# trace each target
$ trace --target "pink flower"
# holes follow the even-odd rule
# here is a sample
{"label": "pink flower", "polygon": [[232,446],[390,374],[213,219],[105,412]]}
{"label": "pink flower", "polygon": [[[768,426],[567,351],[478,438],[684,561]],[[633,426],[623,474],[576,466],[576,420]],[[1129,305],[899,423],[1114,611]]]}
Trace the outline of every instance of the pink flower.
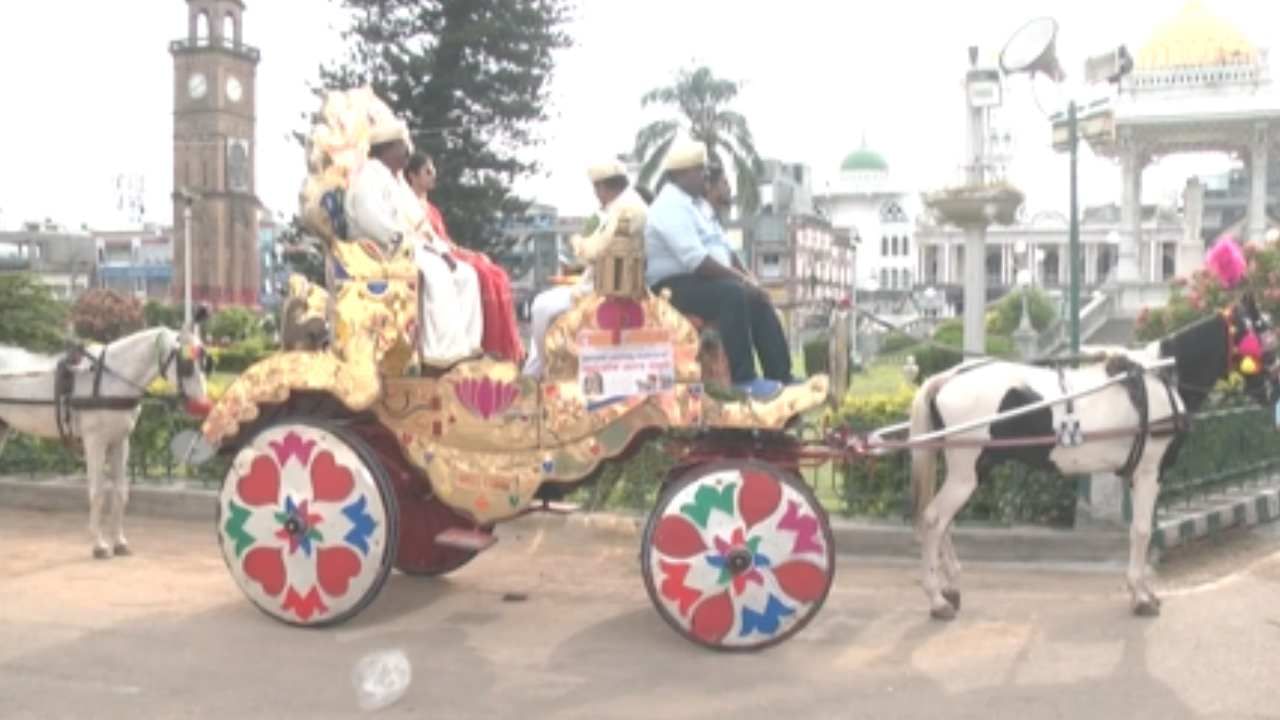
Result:
{"label": "pink flower", "polygon": [[1247,266],[1245,256],[1240,247],[1235,241],[1233,237],[1228,235],[1219,240],[1208,253],[1205,260],[1206,267],[1218,280],[1222,287],[1228,289],[1237,285],[1244,277]]}

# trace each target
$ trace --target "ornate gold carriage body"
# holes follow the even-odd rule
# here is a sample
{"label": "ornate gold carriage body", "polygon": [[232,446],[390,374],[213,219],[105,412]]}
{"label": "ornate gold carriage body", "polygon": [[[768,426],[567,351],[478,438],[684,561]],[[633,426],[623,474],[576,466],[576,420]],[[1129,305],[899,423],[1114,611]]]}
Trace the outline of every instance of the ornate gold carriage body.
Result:
{"label": "ornate gold carriage body", "polygon": [[[542,508],[541,488],[573,486],[589,479],[603,462],[624,457],[644,434],[672,429],[777,433],[828,399],[828,378],[816,375],[767,402],[713,397],[704,382],[699,331],[666,300],[644,287],[643,217],[620,217],[612,239],[593,264],[594,292],[584,292],[547,332],[545,378],[535,381],[511,363],[483,357],[464,360],[446,369],[419,371],[415,355],[420,276],[406,250],[385,257],[372,243],[344,240],[331,207],[346,179],[313,162],[311,181],[304,195],[304,220],[329,248],[328,291],[297,283],[294,297],[314,314],[323,305],[331,332],[328,347],[280,352],[251,367],[229,387],[204,424],[205,439],[235,458],[222,490],[220,534],[228,567],[251,600],[278,620],[307,625],[340,622],[372,600],[392,565],[406,572],[438,575],[466,563],[491,543],[493,524]],[[778,641],[804,624],[825,598],[834,561],[825,514],[792,471],[754,463],[745,451],[738,465],[707,475],[682,471],[676,495],[702,504],[705,493],[724,491],[726,472],[734,476],[741,511],[748,511],[748,488],[762,499],[775,526],[797,513],[815,519],[809,556],[794,559],[800,569],[769,587],[795,603],[795,615],[735,644],[751,648]],[[713,636],[694,632],[697,609],[660,596],[662,564],[685,549],[664,547],[659,527],[668,522],[660,509],[645,545],[656,548],[645,577],[663,615],[700,643],[735,645],[729,628]],[[295,570],[303,543],[320,543],[310,532],[339,543],[314,549],[315,569]],[[697,532],[716,533],[720,525],[705,516]],[[681,516],[678,506],[667,506],[666,515]]]}

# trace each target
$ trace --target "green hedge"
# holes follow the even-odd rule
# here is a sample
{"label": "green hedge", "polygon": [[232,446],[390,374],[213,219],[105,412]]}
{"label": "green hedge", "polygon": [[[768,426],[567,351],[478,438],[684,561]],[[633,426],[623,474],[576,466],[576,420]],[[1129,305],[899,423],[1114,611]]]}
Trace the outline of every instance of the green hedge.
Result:
{"label": "green hedge", "polygon": [[[197,468],[179,465],[179,458],[172,457],[169,448],[170,441],[177,433],[188,429],[197,430],[200,422],[190,418],[163,402],[149,401],[143,404],[138,422],[130,439],[129,476],[135,481],[158,480],[165,481],[171,478],[190,479],[211,485],[220,483],[229,462],[217,456]],[[82,448],[78,442],[67,448],[58,440],[43,439],[14,433],[0,456],[0,475],[48,476],[53,475],[82,475],[85,471]]]}

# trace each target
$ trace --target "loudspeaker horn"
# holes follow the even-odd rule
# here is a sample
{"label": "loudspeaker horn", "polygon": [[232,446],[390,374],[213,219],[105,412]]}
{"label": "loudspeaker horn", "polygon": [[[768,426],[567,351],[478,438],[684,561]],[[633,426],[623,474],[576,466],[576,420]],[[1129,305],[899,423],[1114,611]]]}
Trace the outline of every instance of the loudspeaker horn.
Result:
{"label": "loudspeaker horn", "polygon": [[1033,77],[1038,72],[1047,75],[1056,82],[1061,82],[1066,76],[1056,56],[1055,44],[1058,27],[1057,23],[1053,18],[1041,17],[1030,21],[1017,31],[1010,39],[1000,54],[1000,67],[1005,74],[1030,73]]}

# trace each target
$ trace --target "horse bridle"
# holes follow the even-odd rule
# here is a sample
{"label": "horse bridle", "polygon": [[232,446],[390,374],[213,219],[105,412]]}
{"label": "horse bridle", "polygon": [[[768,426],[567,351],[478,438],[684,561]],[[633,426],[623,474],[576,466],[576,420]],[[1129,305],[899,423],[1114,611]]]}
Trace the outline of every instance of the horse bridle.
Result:
{"label": "horse bridle", "polygon": [[[212,369],[212,357],[199,345],[192,343],[184,347],[181,338],[165,356],[162,352],[157,353],[160,378],[167,378],[168,369],[172,365],[176,365],[177,376],[176,391],[179,399],[185,403],[189,398],[186,393],[184,381],[194,376],[196,372],[196,362],[199,361],[204,374],[208,375]],[[184,351],[187,347],[195,357],[187,357]]]}

